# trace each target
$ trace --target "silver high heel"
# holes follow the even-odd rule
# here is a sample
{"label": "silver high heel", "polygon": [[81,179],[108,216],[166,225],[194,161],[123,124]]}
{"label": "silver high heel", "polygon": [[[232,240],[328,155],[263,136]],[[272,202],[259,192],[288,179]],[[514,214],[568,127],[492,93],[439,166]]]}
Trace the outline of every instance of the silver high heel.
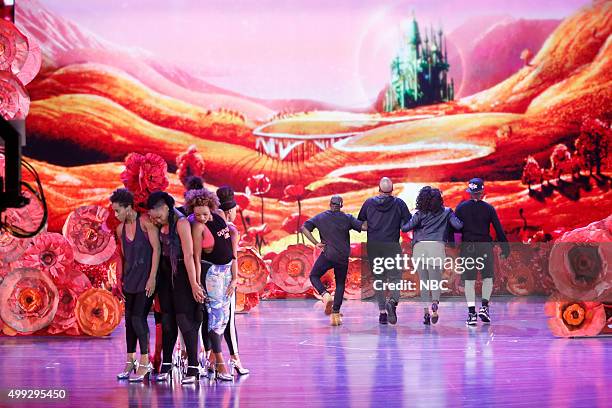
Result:
{"label": "silver high heel", "polygon": [[[230,373],[222,373],[219,371],[215,369],[215,379],[218,381],[234,381],[234,378],[230,370]],[[223,363],[216,363],[216,365],[223,365]]]}
{"label": "silver high heel", "polygon": [[237,361],[238,360],[229,359],[228,362],[229,367],[230,365],[230,370],[231,374],[234,370],[240,375],[246,375],[250,373],[250,370],[245,368],[240,365],[239,364],[239,360]]}
{"label": "silver high heel", "polygon": [[128,370],[117,374],[117,379],[120,380],[124,380],[129,378],[131,373],[133,372],[135,373],[137,369],[138,365],[138,363],[136,360],[126,362],[129,366]]}
{"label": "silver high heel", "polygon": [[[161,382],[170,380],[172,377],[172,368],[167,372],[161,373],[156,376],[156,381]],[[161,367],[166,366],[171,366],[174,364],[170,363],[162,363]]]}
{"label": "silver high heel", "polygon": [[[196,383],[199,379],[197,374],[189,376],[185,375],[181,380],[181,384],[183,385],[192,384]],[[199,366],[187,366],[187,369],[191,368],[195,369],[199,371]]]}
{"label": "silver high heel", "polygon": [[153,369],[153,365],[150,361],[145,367],[147,371],[143,374],[136,376],[131,377],[129,378],[129,382],[143,382],[145,378],[148,380],[150,379],[150,375]]}

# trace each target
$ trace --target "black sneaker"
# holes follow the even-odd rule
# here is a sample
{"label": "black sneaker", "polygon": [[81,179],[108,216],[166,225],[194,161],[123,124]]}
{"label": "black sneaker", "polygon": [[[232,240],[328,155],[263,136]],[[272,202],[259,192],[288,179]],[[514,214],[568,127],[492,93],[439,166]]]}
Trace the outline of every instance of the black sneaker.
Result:
{"label": "black sneaker", "polygon": [[396,312],[397,304],[394,299],[389,299],[386,303],[385,307],[387,311],[388,321],[390,324],[395,325],[397,322],[397,316]]}
{"label": "black sneaker", "polygon": [[478,316],[482,322],[488,323],[492,322],[491,321],[489,313],[489,309],[488,306],[483,306],[479,309]]}
{"label": "black sneaker", "polygon": [[387,314],[385,313],[380,313],[379,318],[379,323],[385,325],[388,323]]}
{"label": "black sneaker", "polygon": [[436,324],[437,323],[439,319],[438,310],[438,304],[437,302],[433,302],[431,307],[432,313],[431,320],[432,324]]}
{"label": "black sneaker", "polygon": [[475,313],[469,313],[467,318],[466,323],[468,326],[476,326],[477,322],[477,314]]}
{"label": "black sneaker", "polygon": [[431,323],[431,317],[429,313],[425,313],[424,315],[424,319],[423,324],[426,325],[430,325]]}

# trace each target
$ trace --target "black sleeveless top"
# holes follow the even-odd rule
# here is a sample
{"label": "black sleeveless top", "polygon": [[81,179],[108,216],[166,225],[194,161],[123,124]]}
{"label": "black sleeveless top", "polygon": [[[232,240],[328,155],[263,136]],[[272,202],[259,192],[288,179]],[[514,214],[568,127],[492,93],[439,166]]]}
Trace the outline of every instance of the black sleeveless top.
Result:
{"label": "black sleeveless top", "polygon": [[210,263],[218,265],[224,265],[230,263],[233,258],[233,250],[229,227],[223,218],[216,213],[212,213],[213,220],[206,223],[206,227],[208,227],[214,238],[215,243],[211,253],[206,253],[202,252],[202,258]]}
{"label": "black sleeveless top", "polygon": [[[174,224],[173,231],[168,230],[168,233],[162,233],[160,230],[160,240],[162,252],[162,257],[167,257],[170,263],[172,275],[176,274],[182,264],[184,269],[182,246],[178,235],[177,228],[178,221],[184,217],[177,217]],[[175,236],[175,241],[172,243],[171,234],[172,232]]]}
{"label": "black sleeveless top", "polygon": [[121,237],[124,255],[123,274],[122,281],[124,293],[135,293],[144,292],[151,268],[153,249],[140,225],[140,217],[138,216],[135,221],[136,225],[134,238],[131,242],[127,237],[125,224],[124,224]]}

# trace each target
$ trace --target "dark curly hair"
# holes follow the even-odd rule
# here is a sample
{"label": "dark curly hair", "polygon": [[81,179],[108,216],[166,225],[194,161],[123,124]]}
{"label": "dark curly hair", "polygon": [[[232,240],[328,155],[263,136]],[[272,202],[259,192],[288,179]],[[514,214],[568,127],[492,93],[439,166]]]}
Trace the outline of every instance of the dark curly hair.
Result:
{"label": "dark curly hair", "polygon": [[216,194],[205,188],[195,190],[190,190],[186,192],[184,196],[185,200],[185,208],[188,214],[192,213],[194,208],[198,206],[205,206],[209,207],[211,211],[215,211],[219,206],[219,200]]}
{"label": "dark curly hair", "polygon": [[429,186],[424,186],[419,192],[416,202],[416,206],[417,210],[424,212],[434,213],[438,213],[444,209],[444,204],[442,194],[440,190]]}
{"label": "dark curly hair", "polygon": [[186,179],[185,186],[186,191],[203,189],[204,187],[204,181],[201,177],[197,176],[191,176]]}
{"label": "dark curly hair", "polygon": [[120,188],[113,191],[113,192],[109,199],[111,203],[116,203],[125,208],[130,207],[128,206],[134,207],[134,196],[130,191],[125,188]]}

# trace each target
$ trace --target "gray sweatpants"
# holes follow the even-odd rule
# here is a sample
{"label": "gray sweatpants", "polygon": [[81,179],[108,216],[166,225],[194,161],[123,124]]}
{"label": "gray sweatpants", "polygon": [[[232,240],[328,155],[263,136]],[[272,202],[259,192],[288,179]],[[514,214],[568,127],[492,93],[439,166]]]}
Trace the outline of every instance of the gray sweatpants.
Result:
{"label": "gray sweatpants", "polygon": [[432,300],[439,302],[441,293],[440,286],[442,275],[445,256],[445,245],[443,242],[429,241],[420,241],[415,244],[413,248],[413,264],[419,276],[421,283],[421,300],[428,305]]}

